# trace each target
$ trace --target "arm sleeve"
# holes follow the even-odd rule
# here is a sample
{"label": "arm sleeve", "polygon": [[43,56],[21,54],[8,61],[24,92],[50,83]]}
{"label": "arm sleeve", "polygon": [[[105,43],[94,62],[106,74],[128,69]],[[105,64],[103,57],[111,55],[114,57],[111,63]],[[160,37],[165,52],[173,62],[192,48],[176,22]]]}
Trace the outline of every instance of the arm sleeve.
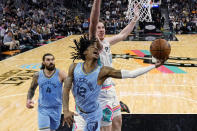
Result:
{"label": "arm sleeve", "polygon": [[136,77],[146,73],[155,68],[155,65],[152,65],[150,66],[138,69],[133,71],[125,70],[121,70],[122,78],[136,78]]}

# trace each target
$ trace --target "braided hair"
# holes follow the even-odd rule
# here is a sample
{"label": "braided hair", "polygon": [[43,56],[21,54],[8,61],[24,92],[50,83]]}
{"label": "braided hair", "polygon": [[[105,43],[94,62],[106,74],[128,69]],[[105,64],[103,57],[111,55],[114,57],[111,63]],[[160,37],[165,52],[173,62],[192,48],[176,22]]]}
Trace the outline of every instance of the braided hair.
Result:
{"label": "braided hair", "polygon": [[97,41],[96,38],[92,38],[90,41],[88,35],[84,35],[82,36],[81,36],[79,41],[78,41],[75,39],[74,41],[75,47],[70,46],[72,47],[70,48],[72,48],[76,51],[74,52],[72,52],[71,55],[72,55],[71,59],[73,59],[73,63],[76,59],[81,60],[79,59],[85,60],[85,55],[83,54],[86,49],[95,42]]}

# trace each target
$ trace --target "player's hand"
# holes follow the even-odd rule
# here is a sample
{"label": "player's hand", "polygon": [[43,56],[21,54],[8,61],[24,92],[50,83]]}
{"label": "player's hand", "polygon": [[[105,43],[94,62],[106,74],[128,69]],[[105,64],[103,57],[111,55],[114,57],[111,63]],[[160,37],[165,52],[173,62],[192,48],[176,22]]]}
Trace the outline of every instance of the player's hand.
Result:
{"label": "player's hand", "polygon": [[28,99],[26,103],[26,107],[29,108],[29,109],[34,108],[34,101],[29,99]]}
{"label": "player's hand", "polygon": [[140,5],[134,5],[134,18],[136,22],[139,18],[140,13],[139,6]]}
{"label": "player's hand", "polygon": [[155,65],[156,69],[157,68],[164,64],[164,62],[169,58],[164,58],[166,59],[157,59]]}
{"label": "player's hand", "polygon": [[69,128],[71,127],[74,122],[75,124],[74,118],[74,114],[76,116],[78,115],[73,112],[69,111],[63,111],[64,115],[64,117],[62,125],[63,126],[64,126],[66,122]]}

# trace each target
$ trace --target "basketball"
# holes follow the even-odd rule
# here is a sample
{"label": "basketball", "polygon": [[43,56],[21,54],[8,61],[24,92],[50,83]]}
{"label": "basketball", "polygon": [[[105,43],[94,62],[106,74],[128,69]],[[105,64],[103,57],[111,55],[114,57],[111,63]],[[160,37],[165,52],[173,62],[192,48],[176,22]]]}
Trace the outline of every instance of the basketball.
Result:
{"label": "basketball", "polygon": [[155,39],[157,40],[153,41],[150,47],[150,51],[153,57],[157,58],[158,59],[164,59],[168,58],[171,51],[171,47],[169,43],[164,39]]}
{"label": "basketball", "polygon": [[[151,129],[174,131],[176,127],[180,131],[192,131],[197,131],[197,116],[189,114],[197,114],[197,18],[197,0],[0,0],[0,127],[0,131],[49,131],[96,131],[112,129],[111,131],[128,131],[132,129],[135,131]],[[135,115],[137,119],[133,117],[133,112],[136,114],[153,114],[158,113],[157,118],[153,115]],[[169,119],[169,114],[178,113],[180,114],[173,115],[173,119]]]}

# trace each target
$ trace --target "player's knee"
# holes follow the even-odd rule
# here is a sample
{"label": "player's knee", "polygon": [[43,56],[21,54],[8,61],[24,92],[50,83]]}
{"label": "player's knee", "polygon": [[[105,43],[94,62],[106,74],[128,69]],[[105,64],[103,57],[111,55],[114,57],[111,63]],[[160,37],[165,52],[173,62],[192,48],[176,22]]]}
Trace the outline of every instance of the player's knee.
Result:
{"label": "player's knee", "polygon": [[103,126],[99,129],[102,129],[99,131],[112,131],[112,125],[108,125],[110,126]]}
{"label": "player's knee", "polygon": [[122,123],[122,119],[121,115],[119,116],[114,117],[114,118],[112,122],[113,127],[119,128],[120,126],[121,128]]}

